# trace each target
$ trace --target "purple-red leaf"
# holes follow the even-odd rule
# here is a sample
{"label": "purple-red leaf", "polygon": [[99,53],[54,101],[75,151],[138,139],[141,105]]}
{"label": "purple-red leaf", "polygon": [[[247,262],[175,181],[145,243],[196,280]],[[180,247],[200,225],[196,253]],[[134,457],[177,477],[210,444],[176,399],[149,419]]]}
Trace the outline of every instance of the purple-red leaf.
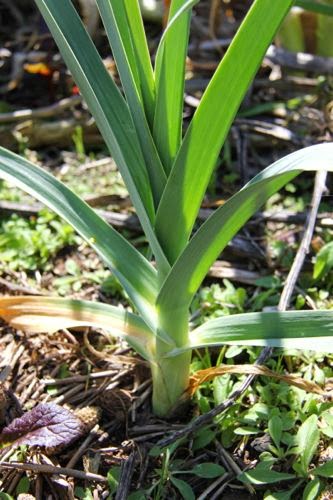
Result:
{"label": "purple-red leaf", "polygon": [[82,421],[72,412],[58,405],[50,403],[40,404],[30,411],[26,413],[21,417],[15,419],[6,427],[2,431],[0,435],[0,446],[4,447],[12,445],[18,446],[24,444],[32,446],[53,447],[62,447],[67,446],[84,434],[85,427]]}

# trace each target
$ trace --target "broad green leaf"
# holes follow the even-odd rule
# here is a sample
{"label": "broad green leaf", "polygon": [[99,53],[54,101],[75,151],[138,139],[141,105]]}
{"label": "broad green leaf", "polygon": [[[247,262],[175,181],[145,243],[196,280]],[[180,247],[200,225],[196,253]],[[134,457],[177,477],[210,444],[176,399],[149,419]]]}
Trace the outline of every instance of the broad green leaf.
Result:
{"label": "broad green leaf", "polygon": [[307,484],[303,492],[302,500],[314,500],[318,499],[320,492],[322,487],[319,479],[318,478],[314,478]]}
{"label": "broad green leaf", "polygon": [[333,171],[333,143],[326,143],[302,149],[277,161],[256,176],[222,206],[216,210],[212,216],[203,224],[193,237],[167,277],[162,287],[157,301],[158,307],[172,311],[188,307],[193,297],[209,269],[223,249],[245,223],[269,198],[273,194],[302,171],[321,170]]}
{"label": "broad green leaf", "polygon": [[268,346],[284,348],[290,348],[328,352],[333,352],[333,310],[312,311],[296,311],[249,313],[225,316],[210,320],[197,328],[190,333],[190,346],[175,349],[168,353],[166,357],[171,357],[187,350],[218,345],[237,345]]}
{"label": "broad green leaf", "polygon": [[146,259],[116,231],[102,219],[83,201],[62,183],[47,172],[19,156],[0,147],[0,178],[7,180],[36,198],[42,202],[72,225],[77,232],[90,244],[112,270],[117,277],[135,305],[151,326],[154,321],[154,303],[157,291],[157,276],[156,272]]}
{"label": "broad green leaf", "polygon": [[333,268],[333,242],[330,242],[322,247],[317,254],[313,272],[313,278],[318,279],[320,278]]}
{"label": "broad green leaf", "polygon": [[306,476],[308,471],[308,468],[314,455],[317,450],[319,442],[320,436],[320,431],[318,427],[318,417],[315,415],[311,415],[303,423],[299,429],[296,437],[297,447],[297,452],[300,456],[300,460],[299,460],[303,474]]}
{"label": "broad green leaf", "polygon": [[70,0],[63,0],[59,3],[52,0],[35,0],[36,4],[41,12],[57,44],[66,63],[79,87],[82,94],[116,163],[120,170],[145,233],[152,247],[153,252],[160,266],[166,270],[169,266],[154,233],[152,226],[155,217],[154,202],[145,163],[136,131],[127,105],[116,85],[107,71],[97,51],[83,25]]}
{"label": "broad green leaf", "polygon": [[90,326],[108,331],[113,335],[121,336],[147,360],[151,357],[151,350],[154,340],[154,335],[147,327],[140,317],[123,309],[106,304],[89,301],[67,299],[55,297],[35,297],[26,296],[22,297],[0,297],[0,316],[14,327],[33,332],[45,332],[54,333],[60,329],[85,326]]}
{"label": "broad green leaf", "polygon": [[[124,0],[97,0],[97,4],[101,15],[117,66],[129,107],[141,146],[152,188],[155,204],[157,207],[166,183],[166,176],[155,146],[149,127],[145,113],[142,89],[138,70],[136,62],[141,60],[136,55],[134,49]],[[138,13],[135,8],[131,16]],[[133,3],[133,8],[135,4],[139,12],[137,3]]]}
{"label": "broad green leaf", "polygon": [[[275,2],[268,0],[256,0],[248,13],[208,86],[188,129],[175,161],[157,213],[156,228],[158,238],[170,262],[174,262],[184,248],[189,238],[202,200],[216,163],[222,145],[229,131],[232,121],[267,48],[280,24],[294,0],[282,0]],[[258,36],[258,26],[260,26],[260,36]]]}
{"label": "broad green leaf", "polygon": [[276,415],[273,416],[273,417],[269,419],[268,426],[268,430],[271,437],[274,443],[279,448],[282,435],[282,421],[280,416]]}
{"label": "broad green leaf", "polygon": [[173,484],[177,489],[184,500],[195,500],[195,496],[193,491],[191,487],[188,483],[173,476],[171,476],[170,479]]}
{"label": "broad green leaf", "polygon": [[333,460],[331,460],[320,466],[311,471],[314,475],[327,478],[333,478]]}
{"label": "broad green leaf", "polygon": [[202,462],[204,463],[200,463],[193,467],[191,473],[199,477],[211,479],[211,478],[215,478],[223,475],[227,471],[221,465],[211,462]]}
{"label": "broad green leaf", "polygon": [[294,479],[295,475],[293,474],[277,472],[278,471],[271,470],[272,463],[268,462],[260,462],[256,467],[246,472],[244,472],[237,478],[244,483],[249,483],[258,485],[263,484],[270,484],[275,483],[286,480]]}
{"label": "broad green leaf", "polygon": [[[185,68],[191,13],[191,9],[183,12],[173,24],[166,28],[166,33],[162,40],[161,46],[156,55],[155,73],[156,83],[156,103],[153,133],[157,147],[161,156],[163,163],[168,174],[170,173],[173,162],[181,143],[182,137],[182,123],[183,101],[185,78]],[[172,20],[180,9],[184,6],[184,0],[172,0],[169,15],[169,20]]]}
{"label": "broad green leaf", "polygon": [[204,448],[210,443],[211,443],[216,436],[216,431],[208,427],[204,427],[195,434],[193,444],[193,449],[194,451],[199,450]]}

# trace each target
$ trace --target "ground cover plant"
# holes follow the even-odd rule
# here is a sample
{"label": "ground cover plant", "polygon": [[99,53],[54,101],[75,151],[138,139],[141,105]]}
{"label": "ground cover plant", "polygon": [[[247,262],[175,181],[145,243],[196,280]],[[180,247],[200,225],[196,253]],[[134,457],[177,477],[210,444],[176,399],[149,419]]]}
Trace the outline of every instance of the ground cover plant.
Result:
{"label": "ground cover plant", "polygon": [[[194,1],[175,1],[171,3],[170,19],[157,51],[154,72],[151,65],[139,8],[136,2],[98,0],[97,2],[117,65],[125,96],[121,94],[103,64],[70,1],[57,4],[49,0],[36,0],[41,11],[81,91],[122,174],[156,262],[155,266],[109,226],[77,196],[49,174],[19,156],[2,149],[0,155],[0,175],[33,195],[68,221],[92,246],[110,267],[125,289],[133,305],[134,312],[119,310],[109,305],[55,298],[11,297],[1,299],[1,315],[14,325],[42,331],[86,324],[105,328],[115,335],[122,335],[150,364],[153,380],[153,408],[155,413],[162,416],[170,414],[188,385],[191,352],[194,348],[228,344],[266,345],[331,350],[332,311],[299,311],[258,313],[216,318],[189,332],[189,306],[209,268],[221,251],[240,228],[270,196],[304,170],[333,170],[333,146],[329,144],[316,145],[299,151],[279,160],[259,174],[221,207],[192,235],[193,226],[221,147],[237,110],[268,45],[293,2],[285,0],[273,5],[268,0],[256,0],[215,73],[185,134],[182,139],[182,103],[185,61],[191,11]],[[258,24],[264,25],[261,37],[256,36]],[[178,57],[173,58],[176,46]]]}

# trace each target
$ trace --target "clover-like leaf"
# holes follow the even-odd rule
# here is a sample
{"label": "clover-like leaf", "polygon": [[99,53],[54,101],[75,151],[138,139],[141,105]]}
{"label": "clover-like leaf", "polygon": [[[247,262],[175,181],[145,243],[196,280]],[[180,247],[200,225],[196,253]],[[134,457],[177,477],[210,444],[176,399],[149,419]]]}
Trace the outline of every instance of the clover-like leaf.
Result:
{"label": "clover-like leaf", "polygon": [[25,445],[47,447],[62,447],[67,446],[83,435],[86,429],[84,423],[71,411],[56,404],[49,403],[40,404],[20,417],[15,419],[7,426],[2,431],[0,435],[0,447]]}

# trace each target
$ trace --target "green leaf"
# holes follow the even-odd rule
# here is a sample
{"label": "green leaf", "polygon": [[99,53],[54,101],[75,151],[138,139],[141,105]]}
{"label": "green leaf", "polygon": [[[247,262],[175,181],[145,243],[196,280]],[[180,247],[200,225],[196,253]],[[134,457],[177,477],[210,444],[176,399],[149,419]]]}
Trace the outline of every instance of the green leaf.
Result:
{"label": "green leaf", "polygon": [[134,76],[135,76],[136,84],[140,91],[148,120],[152,128],[155,105],[155,86],[154,75],[148,46],[141,14],[140,7],[138,0],[123,0],[124,8],[126,12],[126,17],[127,27],[123,23],[120,32],[126,42],[126,54]]}
{"label": "green leaf", "polygon": [[176,478],[173,476],[171,476],[170,479],[173,484],[177,489],[180,493],[183,499],[186,500],[195,500],[195,496],[193,491],[190,485],[184,481]]}
{"label": "green leaf", "polygon": [[333,6],[328,3],[329,0],[326,1],[326,3],[321,0],[320,1],[316,0],[317,1],[311,0],[296,0],[295,5],[296,5],[303,8],[303,9],[317,13],[326,15],[333,16]]}
{"label": "green leaf", "polygon": [[261,462],[253,469],[249,471],[245,472],[238,476],[238,479],[244,483],[249,483],[258,485],[265,484],[270,484],[275,483],[286,480],[295,479],[295,474],[282,473],[272,470],[271,469],[272,463],[268,461]]}
{"label": "green leaf", "polygon": [[128,499],[129,500],[145,500],[147,499],[147,495],[145,494],[145,490],[140,490],[133,492],[129,494]]}
{"label": "green leaf", "polygon": [[306,419],[299,429],[296,437],[297,447],[297,453],[301,456],[299,461],[304,475],[307,475],[309,466],[314,455],[317,450],[319,442],[320,436],[320,431],[318,427],[318,418],[316,415],[312,415]]}
{"label": "green leaf", "polygon": [[223,467],[218,464],[211,462],[203,462],[205,463],[196,464],[198,465],[194,466],[191,472],[197,476],[200,477],[209,479],[214,478],[221,476],[226,473],[226,471]]}
{"label": "green leaf", "polygon": [[107,474],[107,478],[109,490],[110,494],[116,493],[119,484],[120,472],[120,467],[118,466],[114,466],[109,469],[109,470]]}
{"label": "green leaf", "polygon": [[314,475],[327,478],[333,478],[333,460],[330,460],[323,465],[318,467],[311,471]]}
{"label": "green leaf", "polygon": [[331,438],[333,438],[333,414],[330,409],[320,414],[322,415],[321,416],[322,423],[321,428],[321,433]]}
{"label": "green leaf", "polygon": [[203,448],[213,441],[212,440],[216,437],[216,432],[209,428],[204,428],[200,430],[195,434],[193,445],[193,450],[195,451]]}
{"label": "green leaf", "polygon": [[137,308],[151,326],[154,319],[154,310],[152,305],[155,300],[157,283],[156,272],[146,259],[117,232],[102,219],[84,202],[63,184],[44,170],[34,165],[23,158],[0,147],[0,178],[7,180],[44,203],[73,226],[76,231],[90,244],[113,271]]}
{"label": "green leaf", "polygon": [[333,144],[327,143],[305,148],[284,157],[271,165],[255,177],[237,193],[228,200],[224,205],[217,209],[199,229],[191,240],[182,254],[172,268],[162,287],[157,301],[158,307],[172,311],[182,308],[188,307],[193,297],[212,264],[231,239],[244,224],[269,198],[273,194],[302,171],[321,170],[333,171]]}
{"label": "green leaf", "polygon": [[242,436],[258,434],[260,431],[257,427],[253,427],[247,426],[249,427],[242,426],[244,427],[237,427],[234,431],[235,434],[238,435],[244,435]]}
{"label": "green leaf", "polygon": [[275,415],[269,420],[268,425],[268,430],[271,437],[275,445],[279,448],[280,444],[282,433],[282,421],[280,417],[281,416]]}
{"label": "green leaf", "polygon": [[291,488],[290,489],[277,492],[270,493],[270,492],[264,494],[264,500],[286,500],[295,499],[294,494],[297,490],[302,485],[303,481],[302,479],[301,481],[299,481]]}
{"label": "green leaf", "polygon": [[[159,49],[156,55],[155,71],[156,87],[156,104],[153,133],[157,147],[160,153],[163,163],[168,174],[170,173],[173,162],[181,143],[182,137],[182,123],[183,101],[185,78],[185,67],[190,24],[191,10],[184,10],[184,0],[172,0],[169,15],[169,21],[175,18],[180,9],[182,9],[182,14],[177,16],[177,20],[166,27],[165,35],[162,37]],[[193,3],[198,3],[192,1],[186,3],[191,7]]]}
{"label": "green leaf", "polygon": [[10,495],[4,492],[0,492],[0,500],[14,500],[14,498]]}
{"label": "green leaf", "polygon": [[152,247],[153,252],[160,266],[166,270],[169,266],[155,235],[152,225],[155,218],[154,200],[145,163],[136,131],[127,105],[116,85],[107,71],[98,53],[73,6],[69,0],[58,2],[51,0],[36,0],[37,5],[43,16],[57,44],[66,63],[79,87],[81,92],[120,171],[128,190],[144,231]]}
{"label": "green leaf", "polygon": [[300,311],[270,312],[240,314],[220,317],[208,321],[191,332],[189,346],[173,349],[165,357],[175,356],[186,350],[225,344],[236,345],[267,346],[329,352],[333,352],[333,310],[310,311]]}
{"label": "green leaf", "polygon": [[76,497],[82,500],[94,500],[93,497],[93,495],[90,489],[88,488],[79,487],[75,487],[74,492],[75,497]]}
{"label": "green leaf", "polygon": [[[222,145],[229,131],[232,121],[267,48],[280,24],[292,4],[292,0],[282,0],[275,2],[268,0],[256,0],[248,13],[206,90],[188,129],[175,161],[157,213],[156,228],[158,238],[170,262],[174,262],[186,245],[191,232],[203,197],[215,166]],[[258,36],[258,26],[260,26],[260,36]]]}
{"label": "green leaf", "polygon": [[28,477],[27,476],[23,476],[20,480],[16,488],[16,495],[28,493],[30,489],[30,481]]}
{"label": "green leaf", "polygon": [[322,278],[328,272],[333,268],[333,242],[330,242],[322,247],[317,254],[313,272],[313,278],[316,279]]}
{"label": "green leaf", "polygon": [[319,478],[315,478],[309,482],[306,486],[303,492],[302,500],[314,500],[318,499],[320,491],[321,491],[321,484]]}
{"label": "green leaf", "polygon": [[151,349],[154,343],[154,335],[147,327],[143,320],[138,316],[123,309],[107,304],[89,301],[67,299],[56,297],[49,297],[24,296],[20,297],[0,297],[0,316],[15,327],[34,332],[48,332],[53,333],[61,329],[66,328],[85,326],[90,326],[108,331],[113,335],[121,336],[144,357],[150,359],[151,355]]}
{"label": "green leaf", "polygon": [[[155,146],[149,127],[145,112],[143,97],[143,91],[141,88],[140,73],[138,69],[138,64],[141,59],[141,53],[139,58],[135,52],[124,0],[97,0],[97,4],[101,15],[117,66],[129,107],[142,149],[143,156],[145,160],[153,192],[155,204],[157,207],[166,183],[166,176]],[[140,24],[141,19],[140,11],[136,0],[130,15],[133,28]],[[144,48],[147,45],[140,44],[140,48],[145,52]]]}

